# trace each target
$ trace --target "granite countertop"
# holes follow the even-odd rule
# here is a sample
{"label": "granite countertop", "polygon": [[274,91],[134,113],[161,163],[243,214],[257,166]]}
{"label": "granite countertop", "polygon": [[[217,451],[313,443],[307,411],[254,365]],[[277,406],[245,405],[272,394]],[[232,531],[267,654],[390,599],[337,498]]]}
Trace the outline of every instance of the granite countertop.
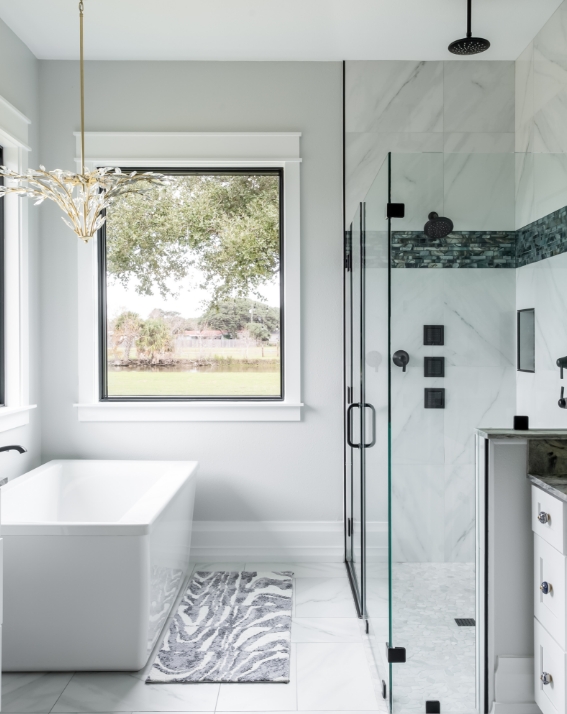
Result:
{"label": "granite countertop", "polygon": [[539,476],[528,474],[528,479],[532,484],[560,500],[567,502],[567,477]]}
{"label": "granite countertop", "polygon": [[567,439],[567,429],[538,429],[522,430],[486,428],[477,428],[476,431],[479,435],[489,439],[553,439]]}
{"label": "granite countertop", "polygon": [[530,441],[528,448],[528,478],[531,483],[556,498],[567,502],[567,438],[551,438]]}

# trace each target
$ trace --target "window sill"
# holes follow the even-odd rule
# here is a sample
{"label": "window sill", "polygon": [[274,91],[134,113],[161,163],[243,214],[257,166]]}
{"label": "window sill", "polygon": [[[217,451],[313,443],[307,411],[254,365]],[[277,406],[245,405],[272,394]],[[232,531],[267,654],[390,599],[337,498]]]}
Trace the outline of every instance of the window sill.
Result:
{"label": "window sill", "polygon": [[239,421],[301,421],[301,403],[271,402],[114,402],[99,402],[90,404],[74,404],[78,412],[78,420],[82,422],[187,422],[222,421],[226,422]]}
{"label": "window sill", "polygon": [[37,408],[37,405],[27,405],[29,406],[17,407],[0,407],[0,432],[4,432],[16,428],[27,425],[29,422],[29,412],[33,409]]}

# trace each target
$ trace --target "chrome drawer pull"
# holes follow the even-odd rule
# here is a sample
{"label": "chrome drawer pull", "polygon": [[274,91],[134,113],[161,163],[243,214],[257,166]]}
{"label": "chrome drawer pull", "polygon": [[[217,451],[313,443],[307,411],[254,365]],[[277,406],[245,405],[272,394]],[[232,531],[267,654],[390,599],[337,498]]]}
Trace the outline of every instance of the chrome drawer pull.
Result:
{"label": "chrome drawer pull", "polygon": [[550,515],[547,513],[543,511],[539,513],[537,519],[538,517],[539,522],[543,524],[549,523],[551,519]]}
{"label": "chrome drawer pull", "polygon": [[552,589],[552,585],[545,581],[543,581],[540,586],[540,589],[544,595],[548,594],[550,593]]}
{"label": "chrome drawer pull", "polygon": [[543,672],[540,677],[541,680],[544,685],[549,685],[552,681],[552,677],[549,673]]}

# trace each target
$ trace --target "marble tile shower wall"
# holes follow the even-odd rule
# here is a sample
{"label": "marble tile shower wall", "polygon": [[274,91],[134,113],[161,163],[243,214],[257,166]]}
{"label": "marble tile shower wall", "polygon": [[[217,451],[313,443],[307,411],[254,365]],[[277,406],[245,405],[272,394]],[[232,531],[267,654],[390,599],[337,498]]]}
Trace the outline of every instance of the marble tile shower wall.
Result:
{"label": "marble tile shower wall", "polygon": [[[406,202],[406,218],[397,222],[395,260],[403,254],[406,268],[414,251],[414,270],[394,270],[392,281],[392,348],[408,350],[411,361],[407,374],[397,370],[393,375],[393,477],[394,560],[405,562],[472,562],[474,558],[474,427],[481,423],[511,423],[515,405],[514,327],[515,323],[515,271],[500,267],[514,267],[513,249],[514,213],[514,63],[478,61],[456,62],[350,62],[346,64],[346,200],[348,221],[365,197],[389,151],[395,153],[393,172],[393,200]],[[439,265],[449,258],[459,261],[460,270],[433,270],[421,267],[428,258],[407,247],[422,229],[431,209],[450,216],[460,233],[440,249]],[[448,333],[445,347],[423,347],[423,324],[444,324]],[[446,357],[446,378],[424,379],[423,356],[438,354]],[[447,399],[445,410],[424,409],[424,387],[445,386]],[[385,492],[385,469],[372,469],[367,485],[373,494]],[[384,353],[379,343],[385,327],[377,318],[375,340],[367,336],[369,348]],[[387,429],[385,404],[377,403],[379,429]],[[384,362],[371,375],[379,381]],[[504,264],[494,258],[496,248]]]}
{"label": "marble tile shower wall", "polygon": [[[475,518],[474,429],[481,424],[511,424],[515,409],[515,269],[478,269],[440,270],[418,268],[411,270],[400,269],[392,271],[392,350],[404,349],[411,355],[407,373],[395,369],[392,375],[392,484],[393,558],[401,562],[472,562],[474,558]],[[444,346],[428,347],[423,345],[423,324],[444,324],[446,337]],[[446,391],[446,409],[424,409],[424,387],[444,387]],[[445,356],[445,378],[424,378],[424,356]]]}
{"label": "marble tile shower wall", "polygon": [[[438,181],[432,181],[440,192],[437,199],[445,205],[446,213],[460,222],[459,230],[514,230],[514,62],[482,61],[413,62],[409,61],[348,61],[346,65],[346,201],[347,221],[351,219],[359,202],[363,200],[387,153],[441,152],[441,163],[437,164]],[[412,173],[407,173],[406,189],[411,191]],[[424,206],[418,213],[422,227],[428,213],[423,216]],[[403,226],[403,230],[416,230],[419,226]],[[476,195],[475,205],[471,206],[470,194]],[[431,204],[427,212],[436,209]]]}
{"label": "marble tile shower wall", "polygon": [[567,205],[567,2],[563,2],[558,9],[516,61],[515,94],[516,206],[516,228],[521,228],[562,208]]}

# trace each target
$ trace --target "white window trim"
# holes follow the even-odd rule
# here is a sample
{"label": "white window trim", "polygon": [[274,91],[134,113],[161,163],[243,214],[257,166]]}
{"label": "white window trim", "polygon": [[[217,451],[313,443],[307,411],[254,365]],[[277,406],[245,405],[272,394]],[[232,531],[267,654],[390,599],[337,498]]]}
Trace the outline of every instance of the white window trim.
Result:
{"label": "white window trim", "polygon": [[[79,401],[76,405],[79,421],[113,422],[120,421],[301,421],[300,323],[300,133],[146,133],[88,132],[85,136],[85,163],[88,168],[102,166],[174,168],[179,167],[203,168],[220,167],[283,168],[284,179],[284,347],[284,400],[275,402],[255,401],[119,402],[100,401],[98,358],[98,293],[97,240],[93,239],[86,245],[78,241],[79,381]],[[75,133],[78,156],[80,148],[80,136]]]}
{"label": "white window trim", "polygon": [[[5,204],[5,316],[5,406],[0,407],[0,433],[29,423],[29,412],[37,406],[29,404],[29,331],[28,226],[28,199],[10,195],[1,199]],[[0,95],[0,143],[4,151],[4,165],[23,174],[28,168],[28,129],[31,121]]]}

